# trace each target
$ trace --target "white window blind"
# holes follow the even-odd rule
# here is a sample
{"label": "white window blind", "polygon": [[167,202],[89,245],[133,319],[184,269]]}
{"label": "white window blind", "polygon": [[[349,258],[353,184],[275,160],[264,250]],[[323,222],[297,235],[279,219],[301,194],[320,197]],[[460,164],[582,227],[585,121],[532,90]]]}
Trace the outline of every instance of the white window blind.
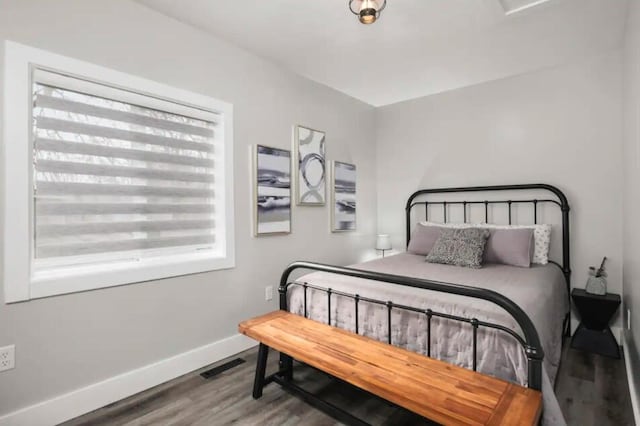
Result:
{"label": "white window blind", "polygon": [[235,267],[233,152],[233,105],[209,96],[7,40],[4,41],[3,92],[3,186],[3,264],[4,302],[11,303],[64,294]]}
{"label": "white window blind", "polygon": [[216,237],[214,180],[216,175],[216,155],[220,118],[217,113],[36,68],[33,81],[33,228],[33,258],[36,272],[82,264],[88,264],[215,249]]}

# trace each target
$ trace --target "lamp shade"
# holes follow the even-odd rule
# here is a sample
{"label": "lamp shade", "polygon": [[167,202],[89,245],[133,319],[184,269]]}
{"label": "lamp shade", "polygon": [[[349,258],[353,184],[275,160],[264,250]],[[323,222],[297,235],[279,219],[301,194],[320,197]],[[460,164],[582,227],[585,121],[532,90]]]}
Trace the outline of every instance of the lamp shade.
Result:
{"label": "lamp shade", "polygon": [[387,234],[380,234],[377,236],[376,245],[376,249],[379,250],[389,250],[392,248],[391,243],[390,236]]}

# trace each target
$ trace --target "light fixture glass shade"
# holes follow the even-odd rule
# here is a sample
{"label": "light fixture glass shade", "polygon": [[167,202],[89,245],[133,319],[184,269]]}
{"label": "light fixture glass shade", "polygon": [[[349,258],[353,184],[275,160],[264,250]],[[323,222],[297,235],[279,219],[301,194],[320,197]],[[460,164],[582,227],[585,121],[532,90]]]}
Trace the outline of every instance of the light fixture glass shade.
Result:
{"label": "light fixture glass shade", "polygon": [[360,12],[367,9],[372,9],[376,11],[378,10],[379,6],[377,1],[375,0],[362,0],[360,7]]}
{"label": "light fixture glass shade", "polygon": [[376,245],[376,249],[379,250],[390,250],[392,247],[390,237],[388,234],[380,234],[377,236]]}

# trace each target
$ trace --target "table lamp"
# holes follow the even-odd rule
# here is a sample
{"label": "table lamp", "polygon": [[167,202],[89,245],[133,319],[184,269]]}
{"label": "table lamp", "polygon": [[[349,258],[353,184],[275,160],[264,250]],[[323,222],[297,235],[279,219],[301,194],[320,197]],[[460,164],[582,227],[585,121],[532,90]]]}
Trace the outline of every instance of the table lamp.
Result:
{"label": "table lamp", "polygon": [[392,247],[390,237],[388,234],[379,234],[378,236],[377,234],[376,246],[376,250],[378,250],[382,251],[383,257],[384,257],[386,249],[387,250],[391,250]]}

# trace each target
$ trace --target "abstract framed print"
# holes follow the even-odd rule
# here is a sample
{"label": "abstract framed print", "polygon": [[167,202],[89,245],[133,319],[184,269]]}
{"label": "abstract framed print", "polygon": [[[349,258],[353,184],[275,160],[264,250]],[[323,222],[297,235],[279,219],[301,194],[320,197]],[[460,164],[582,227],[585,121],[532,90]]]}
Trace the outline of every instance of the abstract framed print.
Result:
{"label": "abstract framed print", "polygon": [[254,215],[255,219],[254,226],[254,235],[258,236],[272,234],[287,234],[291,232],[291,151],[260,145],[256,145],[254,151]]}
{"label": "abstract framed print", "polygon": [[325,140],[325,133],[321,131],[301,126],[295,126],[294,131],[294,160],[296,167],[297,178],[296,193],[296,201],[298,205],[324,205],[326,196]]}
{"label": "abstract framed print", "polygon": [[332,189],[331,193],[332,215],[331,213],[332,232],[337,232],[352,231],[356,229],[356,166],[352,164],[336,161],[331,162]]}

